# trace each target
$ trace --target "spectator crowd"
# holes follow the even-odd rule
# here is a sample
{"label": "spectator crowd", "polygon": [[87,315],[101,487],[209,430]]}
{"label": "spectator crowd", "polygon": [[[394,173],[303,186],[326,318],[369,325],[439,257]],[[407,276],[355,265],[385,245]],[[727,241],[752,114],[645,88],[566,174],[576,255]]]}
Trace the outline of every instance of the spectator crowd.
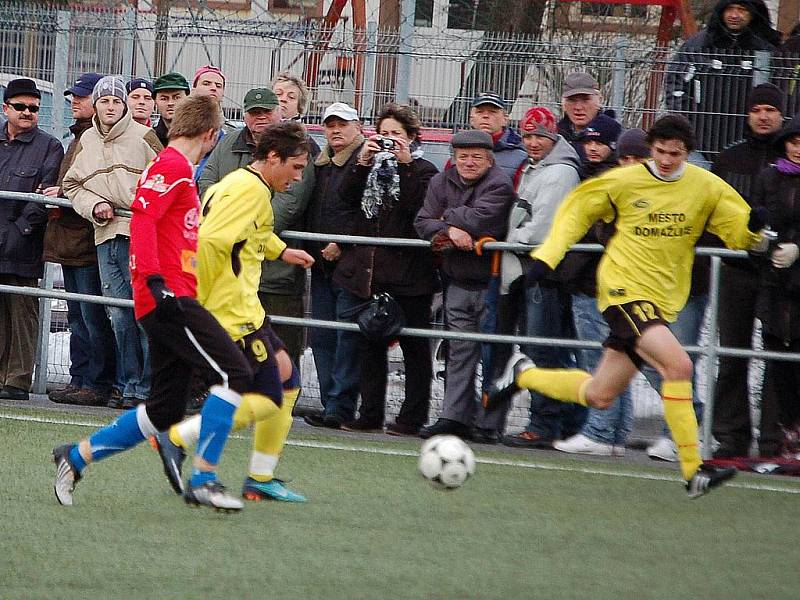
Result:
{"label": "spectator crowd", "polygon": [[[347,321],[376,294],[389,293],[401,310],[406,327],[429,328],[435,299],[442,296],[444,324],[449,331],[564,338],[602,343],[610,331],[596,304],[598,254],[573,252],[545,279],[527,286],[524,275],[531,259],[526,252],[483,252],[485,239],[535,246],[544,241],[559,205],[576,186],[611,169],[648,162],[651,153],[644,129],[624,129],[604,105],[599,83],[586,71],[567,74],[561,92],[561,119],[543,105],[529,108],[514,129],[503,96],[489,90],[472,99],[468,128],[452,135],[452,157],[441,172],[424,157],[421,120],[410,106],[388,103],[378,112],[373,133],[367,133],[357,109],[338,101],[324,108],[322,149],[309,137],[309,160],[301,181],[273,195],[274,230],[427,240],[431,248],[314,242],[302,244],[315,260],[308,283],[303,268],[282,262],[264,262],[258,296],[268,315],[302,317],[307,299],[313,319]],[[131,299],[129,210],[140,174],[167,143],[175,108],[187,95],[209,95],[221,105],[227,80],[219,67],[201,66],[189,82],[181,73],[167,73],[152,81],[84,73],[66,91],[74,119],[67,149],[37,126],[42,93],[31,79],[16,79],[7,84],[2,105],[7,119],[0,131],[0,190],[69,198],[72,208],[49,208],[34,202],[0,200],[0,284],[36,287],[46,261],[60,264],[67,292]],[[762,0],[720,1],[708,26],[683,44],[674,57],[664,86],[667,110],[688,116],[706,154],[694,153],[690,161],[707,168],[731,185],[752,206],[765,207],[776,239],[765,254],[724,261],[721,274],[719,333],[721,345],[750,349],[755,318],[761,321],[765,349],[800,352],[800,122],[787,113],[787,90],[771,84],[746,82],[746,100],[729,119],[744,119],[744,136],[729,145],[719,133],[731,131],[713,89],[732,72],[731,54],[714,56],[712,50],[774,51],[780,42]],[[503,435],[510,405],[488,413],[479,401],[477,374],[481,365],[484,381],[498,378],[514,348],[455,339],[445,343],[444,402],[438,419],[429,424],[433,355],[429,339],[398,335],[405,366],[404,399],[395,422],[385,423],[389,339],[372,339],[354,331],[315,328],[308,331],[323,410],[304,415],[311,426],[424,437],[445,433],[485,443],[611,456],[623,456],[633,420],[631,393],[625,390],[606,411],[562,402],[532,392],[528,424],[520,434]],[[128,408],[148,399],[150,370],[147,340],[129,308],[69,301],[70,382],[50,395],[58,403]],[[768,360],[763,386],[758,440],[752,440],[746,358],[722,357],[716,388],[713,430],[719,458],[747,456],[754,441],[762,457],[786,453],[800,426],[800,364]],[[194,169],[199,194],[251,161],[261,133],[283,120],[303,121],[310,94],[303,80],[283,72],[268,86],[251,88],[242,99],[244,128],[225,123],[214,147]],[[38,302],[31,297],[0,292],[0,398],[28,399],[37,339]],[[672,330],[683,345],[697,345],[708,298],[709,260],[698,259],[693,266],[691,294]],[[523,344],[520,350],[539,366],[595,370],[601,351]],[[297,365],[307,342],[304,328],[274,325]],[[653,459],[677,461],[677,450],[666,428],[647,450]],[[614,223],[597,222],[581,242],[605,244],[615,234]],[[644,376],[657,391],[659,374],[644,366]],[[721,245],[708,233],[698,245]],[[702,403],[694,397],[695,413],[702,419]]]}

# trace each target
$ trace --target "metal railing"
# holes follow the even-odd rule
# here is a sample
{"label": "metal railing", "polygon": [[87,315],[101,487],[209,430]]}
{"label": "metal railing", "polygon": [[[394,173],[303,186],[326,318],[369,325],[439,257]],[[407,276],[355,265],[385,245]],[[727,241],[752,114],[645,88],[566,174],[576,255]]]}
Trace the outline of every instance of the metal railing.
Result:
{"label": "metal railing", "polygon": [[[710,441],[714,398],[717,359],[724,356],[800,362],[800,353],[789,353],[718,346],[715,334],[718,322],[720,265],[722,258],[747,258],[747,252],[715,248],[696,248],[696,255],[711,257],[709,300],[707,312],[707,324],[711,332],[705,345],[684,347],[687,352],[706,358],[706,367],[702,375],[706,392],[703,425],[704,438]],[[40,288],[0,285],[0,292],[26,295],[40,298],[40,330],[35,362],[36,368],[33,391],[42,394],[46,386],[48,342],[50,327],[50,306],[46,299],[61,299],[133,308],[133,301],[64,292],[52,289],[52,269],[47,269]],[[405,328],[400,332],[406,336],[440,339],[453,339],[489,343],[541,345],[574,349],[601,349],[601,343],[571,339],[460,332],[435,329]],[[419,239],[385,238],[323,234],[295,231],[283,231],[281,238],[300,241],[316,241],[401,247],[430,247],[430,243]],[[358,331],[358,327],[355,323],[277,316],[269,316],[272,322],[282,325]],[[69,200],[49,198],[42,195],[0,191],[0,201],[19,200],[31,201],[47,205],[70,206]],[[533,246],[500,242],[488,242],[482,247],[489,251],[530,251]],[[602,252],[603,246],[596,244],[576,244],[571,251]],[[710,457],[711,444],[705,444],[704,451],[706,458]]]}

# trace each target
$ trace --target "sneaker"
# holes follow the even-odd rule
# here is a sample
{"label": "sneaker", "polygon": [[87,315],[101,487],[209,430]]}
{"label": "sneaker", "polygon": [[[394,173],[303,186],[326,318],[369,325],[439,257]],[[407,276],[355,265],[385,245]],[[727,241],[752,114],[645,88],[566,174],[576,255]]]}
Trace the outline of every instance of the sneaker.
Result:
{"label": "sneaker", "polygon": [[73,494],[76,484],[81,478],[80,474],[70,461],[69,456],[72,445],[64,445],[55,448],[52,453],[54,462],[57,470],[54,485],[54,489],[55,495],[59,503],[64,506],[73,506]]}
{"label": "sneaker", "polygon": [[646,448],[646,453],[651,459],[669,462],[677,462],[678,460],[677,448],[673,440],[667,437],[660,437],[652,444]]}
{"label": "sneaker", "polygon": [[383,429],[382,425],[370,423],[361,419],[356,420],[341,424],[341,430],[352,432],[373,433],[382,433]]}
{"label": "sneaker", "polygon": [[507,446],[516,447],[539,448],[552,448],[553,439],[542,436],[537,433],[529,431],[524,431],[516,435],[507,435],[502,438],[502,443]]}
{"label": "sneaker", "polygon": [[267,499],[271,499],[286,502],[302,503],[307,501],[305,497],[287,488],[284,481],[274,478],[267,482],[259,482],[249,477],[244,482],[242,491],[242,495],[246,500],[255,501],[261,501]]}
{"label": "sneaker", "polygon": [[565,440],[559,440],[552,443],[552,447],[557,450],[567,453],[574,454],[581,454],[599,456],[614,456],[614,448],[613,444],[602,443],[594,440],[582,434],[577,434]]}
{"label": "sneaker", "polygon": [[114,388],[110,392],[106,407],[116,409],[121,409],[123,404],[123,395],[118,389]]}
{"label": "sneaker", "polygon": [[51,402],[58,403],[63,403],[66,396],[72,393],[77,392],[81,388],[70,385],[58,390],[52,391],[47,394]]}
{"label": "sneaker", "polygon": [[163,467],[164,472],[172,488],[176,494],[180,495],[184,494],[185,490],[184,484],[182,478],[182,467],[186,454],[183,448],[173,443],[169,438],[169,434],[166,430],[150,438],[150,442],[154,449],[158,451]]}
{"label": "sneaker", "polygon": [[441,435],[445,434],[454,435],[465,440],[470,438],[470,428],[466,425],[460,422],[454,420],[439,418],[435,423],[429,426],[421,428],[419,434],[420,438],[427,439],[436,435]]}
{"label": "sneaker", "polygon": [[420,430],[420,426],[413,426],[404,424],[399,422],[395,422],[386,426],[386,435],[397,436],[411,436],[415,437],[419,436]]}
{"label": "sneaker", "polygon": [[511,401],[514,395],[522,389],[516,384],[516,380],[520,373],[534,367],[534,363],[527,357],[518,353],[509,360],[504,371],[492,384],[486,392],[482,395],[481,402],[484,408],[488,411],[493,411]]}
{"label": "sneaker", "polygon": [[242,510],[244,506],[243,502],[239,499],[230,495],[225,491],[225,487],[217,480],[214,480],[195,487],[188,487],[184,495],[184,499],[187,504],[191,506],[207,506],[214,509],[219,512],[234,512]]}
{"label": "sneaker", "polygon": [[722,468],[703,463],[698,470],[690,480],[686,482],[686,490],[691,499],[697,498],[709,492],[711,488],[716,487],[733,478],[738,471],[734,468]]}

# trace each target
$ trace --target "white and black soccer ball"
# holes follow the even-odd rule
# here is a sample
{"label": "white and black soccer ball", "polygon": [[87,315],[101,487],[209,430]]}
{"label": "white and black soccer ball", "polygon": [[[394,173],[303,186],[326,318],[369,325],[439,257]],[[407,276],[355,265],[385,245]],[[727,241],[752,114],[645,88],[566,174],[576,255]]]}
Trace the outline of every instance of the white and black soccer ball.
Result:
{"label": "white and black soccer ball", "polygon": [[438,435],[432,437],[424,442],[421,448],[419,459],[419,469],[422,475],[436,486],[451,489],[460,487],[475,472],[475,459],[472,450],[462,439],[452,435]]}

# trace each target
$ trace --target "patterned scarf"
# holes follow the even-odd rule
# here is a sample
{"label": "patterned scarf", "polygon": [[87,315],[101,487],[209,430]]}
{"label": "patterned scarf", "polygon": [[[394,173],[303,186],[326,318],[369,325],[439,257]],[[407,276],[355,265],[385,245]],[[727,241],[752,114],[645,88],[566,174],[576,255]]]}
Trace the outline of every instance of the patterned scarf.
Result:
{"label": "patterned scarf", "polygon": [[[377,218],[383,205],[392,206],[399,201],[400,193],[400,179],[398,171],[398,163],[395,155],[387,151],[381,151],[375,155],[372,167],[368,175],[365,188],[361,202],[361,209],[367,219],[373,219]],[[411,144],[411,156],[415,160],[423,155],[420,143],[416,141]]]}

